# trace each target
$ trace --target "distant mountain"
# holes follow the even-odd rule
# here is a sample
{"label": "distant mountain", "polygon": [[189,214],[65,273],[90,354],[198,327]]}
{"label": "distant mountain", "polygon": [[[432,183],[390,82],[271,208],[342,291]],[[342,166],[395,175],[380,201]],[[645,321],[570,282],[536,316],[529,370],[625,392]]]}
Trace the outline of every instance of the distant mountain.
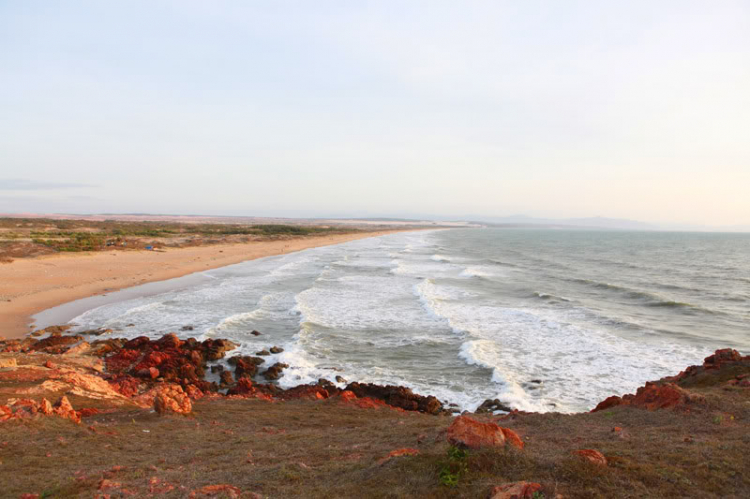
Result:
{"label": "distant mountain", "polygon": [[625,219],[618,219],[598,217],[558,219],[539,218],[531,217],[524,215],[515,215],[506,217],[470,217],[469,220],[497,225],[532,226],[556,227],[604,229],[627,230],[659,230],[659,226],[643,222]]}

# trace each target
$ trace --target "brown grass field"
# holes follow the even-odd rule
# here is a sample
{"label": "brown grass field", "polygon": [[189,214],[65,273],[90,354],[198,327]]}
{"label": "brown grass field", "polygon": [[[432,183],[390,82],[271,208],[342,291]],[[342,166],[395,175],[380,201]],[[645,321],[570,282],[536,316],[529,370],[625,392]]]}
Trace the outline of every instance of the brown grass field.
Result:
{"label": "brown grass field", "polygon": [[[334,397],[323,400],[300,399],[285,401],[215,398],[197,400],[191,415],[159,416],[151,410],[70,395],[74,408],[97,408],[102,411],[78,424],[54,416],[0,422],[0,497],[16,497],[29,492],[44,497],[93,497],[100,493],[115,497],[187,497],[191,491],[207,485],[228,484],[240,489],[245,497],[487,497],[494,485],[523,480],[540,483],[544,488],[535,498],[570,497],[749,497],[750,388],[727,384],[731,380],[750,372],[750,362],[745,362],[705,372],[678,383],[702,400],[687,407],[652,411],[630,406],[619,406],[597,412],[567,415],[514,413],[505,416],[477,415],[477,420],[494,421],[519,433],[526,445],[522,451],[509,446],[467,451],[466,457],[452,457],[445,433],[453,418],[385,408],[363,409]],[[15,358],[20,365],[0,370],[0,405],[43,382],[42,365],[46,360],[77,369],[91,362],[86,356],[4,353],[0,360]],[[573,450],[599,449],[608,459],[608,467],[595,466],[572,455]],[[405,448],[419,449],[419,455],[398,457],[381,462],[392,450]],[[446,486],[440,472],[447,469],[456,475],[455,486]]]}

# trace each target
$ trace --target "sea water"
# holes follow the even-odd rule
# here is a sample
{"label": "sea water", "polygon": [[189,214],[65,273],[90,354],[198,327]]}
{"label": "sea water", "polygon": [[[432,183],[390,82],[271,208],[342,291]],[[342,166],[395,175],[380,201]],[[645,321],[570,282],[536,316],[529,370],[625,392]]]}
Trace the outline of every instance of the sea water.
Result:
{"label": "sea water", "polygon": [[[422,394],[431,394],[462,409],[474,410],[483,400],[496,398],[520,410],[573,412],[588,410],[607,396],[632,392],[646,381],[677,373],[719,348],[730,347],[750,352],[750,234],[727,234],[497,229],[455,229],[399,233],[251,261],[205,272],[198,282],[154,295],[126,299],[89,310],[72,320],[78,330],[106,327],[125,337],[176,332],[180,337],[227,338],[242,345],[231,355],[250,354],[277,344],[285,350],[268,358],[267,363],[282,362],[290,365],[279,382],[283,388],[325,379],[405,385]],[[193,330],[181,331],[188,324]]]}

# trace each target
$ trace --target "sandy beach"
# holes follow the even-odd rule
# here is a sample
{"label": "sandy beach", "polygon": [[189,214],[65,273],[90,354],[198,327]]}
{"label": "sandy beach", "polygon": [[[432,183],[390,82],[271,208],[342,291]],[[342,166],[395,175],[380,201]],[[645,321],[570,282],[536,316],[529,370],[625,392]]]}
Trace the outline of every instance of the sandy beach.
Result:
{"label": "sandy beach", "polygon": [[29,259],[20,259],[8,264],[0,264],[0,338],[17,338],[30,331],[31,316],[46,309],[75,300],[150,282],[160,281],[254,259],[386,234],[391,231],[375,231],[280,240],[192,247],[159,251],[112,251],[89,253],[65,253]]}

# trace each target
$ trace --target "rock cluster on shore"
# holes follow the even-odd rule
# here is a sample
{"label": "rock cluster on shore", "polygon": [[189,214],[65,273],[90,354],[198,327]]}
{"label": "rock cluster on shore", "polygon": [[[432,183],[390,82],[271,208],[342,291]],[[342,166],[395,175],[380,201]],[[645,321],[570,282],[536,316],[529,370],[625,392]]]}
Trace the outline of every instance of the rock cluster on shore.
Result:
{"label": "rock cluster on shore", "polygon": [[[249,356],[231,356],[226,362],[235,369],[231,372],[218,362],[239,346],[225,339],[208,339],[200,342],[194,338],[182,340],[173,332],[155,340],[143,336],[128,340],[113,338],[88,342],[83,339],[88,332],[65,336],[68,326],[53,326],[42,331],[38,336],[47,335],[44,339],[30,338],[0,342],[0,352],[35,353],[57,355],[84,354],[103,359],[103,371],[100,375],[78,380],[69,385],[90,393],[97,392],[103,397],[127,399],[141,406],[153,407],[159,413],[190,413],[191,402],[207,395],[263,398],[267,400],[282,400],[302,397],[323,399],[338,396],[343,401],[357,404],[363,407],[389,406],[407,411],[416,411],[432,414],[445,413],[442,403],[434,397],[417,395],[406,387],[351,383],[342,390],[327,380],[321,379],[317,385],[300,386],[284,391],[271,381],[279,380],[288,365],[280,362],[274,363],[264,369],[260,367],[267,363],[264,358]],[[205,380],[207,372],[219,373],[219,383]],[[272,346],[269,353],[283,353],[283,348]]]}
{"label": "rock cluster on shore", "polygon": [[[13,432],[40,426],[110,439],[113,435],[121,444],[145,431],[182,439],[181,450],[201,431],[204,439],[195,446],[202,448],[221,436],[236,453],[231,459],[279,477],[276,454],[288,441],[305,442],[321,460],[317,466],[335,456],[334,468],[359,461],[370,446],[378,446],[367,472],[389,481],[396,469],[420,470],[422,480],[434,480],[444,465],[450,480],[459,480],[467,468],[475,470],[466,487],[485,480],[473,495],[501,499],[517,497],[558,497],[558,480],[577,491],[608,490],[634,472],[654,481],[649,455],[633,456],[633,445],[644,445],[657,438],[650,451],[670,447],[673,459],[700,445],[700,455],[734,449],[732,442],[741,440],[750,385],[750,357],[728,349],[716,351],[699,366],[692,366],[677,375],[648,383],[633,394],[603,400],[591,413],[574,415],[524,413],[503,405],[502,400],[488,399],[474,414],[442,419],[429,416],[451,414],[436,397],[417,395],[407,388],[346,381],[342,377],[283,390],[273,381],[284,375],[285,366],[278,357],[238,355],[237,345],[227,340],[183,340],[173,333],[154,340],[143,336],[129,340],[84,333],[70,334],[64,326],[30,338],[0,342],[0,423]],[[256,497],[240,481],[246,470],[229,478],[207,480],[185,487],[175,481],[152,476],[142,494],[176,493],[196,497],[216,495]],[[130,494],[123,477],[106,471],[96,483],[101,495]],[[295,459],[280,464],[298,470],[308,478],[319,471]],[[706,424],[722,434],[734,431],[718,445],[706,441]],[[728,461],[714,462],[716,477],[730,477]],[[334,451],[328,441],[334,431],[344,442]],[[372,439],[373,424],[382,424],[379,443]],[[252,456],[261,444],[268,450],[265,459]],[[157,417],[149,411],[162,415],[186,415],[190,417]],[[350,476],[362,477],[360,465]],[[217,457],[226,449],[217,442]],[[658,458],[653,466],[664,467],[664,461]],[[735,490],[745,490],[735,478]],[[308,434],[296,433],[303,424]],[[643,496],[642,487],[631,495]],[[323,488],[315,496],[327,496]],[[135,469],[129,483],[137,479]]]}

